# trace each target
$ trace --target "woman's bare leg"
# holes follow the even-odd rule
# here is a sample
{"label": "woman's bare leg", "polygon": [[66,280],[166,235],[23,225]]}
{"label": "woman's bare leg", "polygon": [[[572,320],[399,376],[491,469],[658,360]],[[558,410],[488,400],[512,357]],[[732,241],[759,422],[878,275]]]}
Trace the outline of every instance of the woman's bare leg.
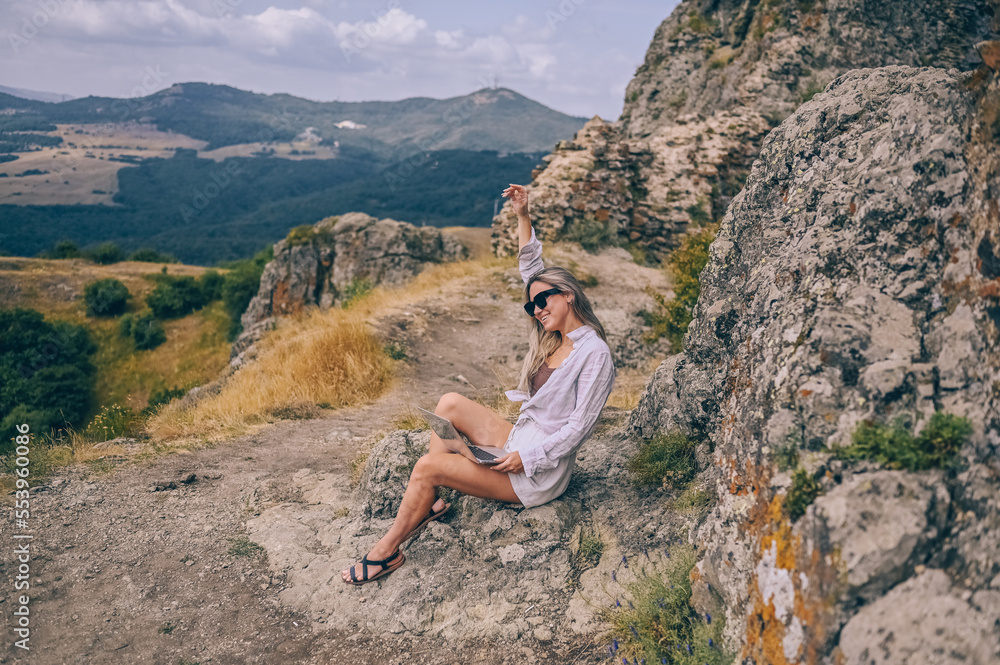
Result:
{"label": "woman's bare leg", "polygon": [[[452,392],[444,395],[439,400],[435,413],[452,421],[456,428],[467,436],[473,443],[483,446],[503,447],[513,426],[490,409],[460,394]],[[429,449],[432,453],[447,453],[451,452],[436,433],[432,431]]]}
{"label": "woman's bare leg", "polygon": [[[435,498],[435,487],[446,486],[470,495],[519,503],[508,474],[494,471],[488,467],[476,464],[461,455],[433,452],[425,455],[419,459],[413,470],[392,528],[368,553],[368,559],[379,560],[388,558],[427,514]],[[359,579],[363,572],[361,565],[357,564],[354,568]],[[350,580],[350,570],[343,570],[342,576],[345,581]],[[373,575],[379,571],[369,569],[369,574]]]}

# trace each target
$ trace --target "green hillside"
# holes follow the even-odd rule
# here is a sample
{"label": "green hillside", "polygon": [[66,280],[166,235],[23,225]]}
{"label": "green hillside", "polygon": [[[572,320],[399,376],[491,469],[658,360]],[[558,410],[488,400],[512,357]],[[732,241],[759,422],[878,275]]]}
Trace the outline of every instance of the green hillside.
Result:
{"label": "green hillside", "polygon": [[[562,114],[506,88],[482,89],[468,95],[440,100],[422,97],[390,102],[316,102],[284,94],[262,95],[226,86],[201,83],[181,83],[145,97],[120,99],[91,96],[57,103],[41,102],[0,94],[0,110],[41,127],[48,123],[115,123],[138,121],[208,142],[208,149],[260,141],[288,141],[312,127],[325,144],[339,143],[365,150],[384,160],[394,161],[421,150],[461,149],[509,152],[547,152],[557,141],[571,137],[587,119]],[[336,127],[345,120],[366,126],[362,128]]]}
{"label": "green hillside", "polygon": [[[421,97],[392,102],[315,102],[287,95],[263,95],[218,85],[185,82],[145,97],[128,99],[93,97],[50,103],[0,94],[0,158],[18,159],[0,174],[0,253],[33,257],[67,238],[83,248],[112,240],[127,251],[148,246],[198,266],[247,256],[285,236],[289,229],[336,214],[358,211],[422,225],[449,226],[489,226],[498,194],[508,183],[528,181],[541,156],[560,140],[572,137],[585,120],[559,113],[507,89],[483,89],[469,95],[441,100]],[[134,127],[156,127],[158,137],[135,139]]]}
{"label": "green hillside", "polygon": [[127,251],[149,246],[193,265],[214,265],[221,261],[245,257],[285,236],[290,228],[337,214],[354,211],[421,224],[440,226],[490,226],[494,201],[508,182],[527,181],[538,156],[517,154],[499,156],[496,152],[455,150],[426,153],[379,169],[376,160],[361,155],[330,160],[289,160],[265,157],[225,159],[222,163],[196,157],[194,150],[177,150],[173,159],[150,159],[119,172],[119,192],[114,199],[117,206],[0,206],[0,253],[34,256],[67,238],[83,247],[111,240]]}

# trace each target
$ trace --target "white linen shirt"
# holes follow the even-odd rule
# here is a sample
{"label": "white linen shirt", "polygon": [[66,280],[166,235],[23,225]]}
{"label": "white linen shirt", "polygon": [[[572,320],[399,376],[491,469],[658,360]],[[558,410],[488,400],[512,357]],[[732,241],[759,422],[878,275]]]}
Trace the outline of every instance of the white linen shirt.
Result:
{"label": "white linen shirt", "polygon": [[[574,343],[571,351],[534,395],[518,390],[510,390],[505,393],[512,402],[522,402],[518,421],[530,417],[547,436],[530,446],[519,450],[526,477],[531,478],[536,471],[555,468],[561,458],[573,454],[590,436],[613,387],[616,372],[609,347],[595,330],[586,324],[565,334]],[[541,259],[542,246],[532,229],[530,241],[518,252],[520,274],[525,284],[544,266]]]}

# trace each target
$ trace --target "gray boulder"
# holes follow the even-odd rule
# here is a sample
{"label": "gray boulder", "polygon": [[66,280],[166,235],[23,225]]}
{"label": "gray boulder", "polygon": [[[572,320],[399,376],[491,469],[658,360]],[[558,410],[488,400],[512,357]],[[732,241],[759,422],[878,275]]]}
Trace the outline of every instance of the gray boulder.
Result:
{"label": "gray boulder", "polygon": [[[1000,99],[993,72],[983,68],[969,79],[941,69],[887,68],[851,71],[837,79],[768,135],[745,188],[727,212],[701,277],[702,291],[681,355],[669,359],[656,371],[629,422],[629,433],[640,438],[674,427],[704,438],[715,447],[708,474],[720,503],[698,531],[697,541],[705,550],[697,571],[723,598],[728,646],[757,662],[801,661],[810,653],[829,654],[859,602],[876,598],[919,566],[952,560],[949,573],[975,591],[984,587],[1000,568],[976,541],[1000,542],[992,506],[983,497],[996,495],[1000,413],[997,299],[991,288],[999,274],[997,220],[998,145],[989,127]],[[961,453],[967,465],[988,465],[994,471],[942,481],[871,473],[852,478],[866,467],[845,467],[823,479],[830,490],[794,528],[782,508],[787,484],[777,481],[774,452],[791,444],[805,453],[848,443],[859,422],[903,416],[919,430],[936,409],[969,419],[975,432]],[[954,522],[951,511],[977,516]],[[876,530],[874,542],[861,536]]]}
{"label": "gray boulder", "polygon": [[330,307],[343,301],[362,280],[370,285],[382,284],[397,285],[405,282],[423,270],[428,264],[452,261],[468,258],[468,251],[456,237],[433,227],[420,227],[390,219],[379,220],[364,213],[349,213],[336,217],[327,218],[314,225],[310,233],[298,229],[274,246],[274,259],[268,263],[261,278],[259,290],[242,316],[244,335],[233,347],[233,358],[246,349],[274,317],[294,314],[310,306]]}
{"label": "gray boulder", "polygon": [[848,665],[869,665],[873,663],[895,663],[911,665],[939,665],[948,664],[983,665],[1000,662],[1000,647],[995,632],[1000,613],[996,600],[997,591],[981,592],[970,601],[967,593],[954,589],[948,575],[940,569],[929,569],[894,588],[874,603],[861,609],[843,628],[839,649],[841,657],[838,661]]}

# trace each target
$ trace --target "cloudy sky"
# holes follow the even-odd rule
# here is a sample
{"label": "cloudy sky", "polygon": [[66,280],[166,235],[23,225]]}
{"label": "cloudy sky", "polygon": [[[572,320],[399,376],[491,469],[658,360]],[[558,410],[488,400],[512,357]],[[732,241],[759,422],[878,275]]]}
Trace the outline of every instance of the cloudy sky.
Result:
{"label": "cloudy sky", "polygon": [[655,29],[679,2],[675,0],[514,0],[503,3],[407,0],[0,0],[0,85],[81,96],[94,95],[125,97],[144,95],[180,82],[205,81],[263,93],[283,92],[319,101],[396,100],[416,96],[444,98],[465,94],[495,82],[565,113],[616,119],[621,112],[625,87],[641,61]]}

